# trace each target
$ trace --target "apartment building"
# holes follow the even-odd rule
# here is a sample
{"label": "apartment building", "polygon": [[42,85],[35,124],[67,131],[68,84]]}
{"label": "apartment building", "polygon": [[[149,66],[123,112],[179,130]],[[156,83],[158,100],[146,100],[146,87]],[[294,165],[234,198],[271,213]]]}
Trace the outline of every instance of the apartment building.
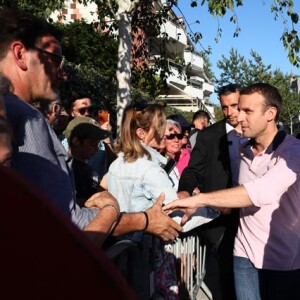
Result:
{"label": "apartment building", "polygon": [[[214,108],[208,104],[209,97],[214,91],[213,83],[208,79],[204,72],[203,63],[203,59],[197,51],[186,30],[184,21],[182,17],[179,17],[170,9],[166,22],[161,27],[160,32],[154,36],[146,35],[147,43],[152,46],[149,48],[150,56],[149,65],[155,63],[155,59],[159,59],[160,55],[160,44],[163,43],[163,39],[166,35],[168,38],[166,49],[168,66],[171,73],[167,79],[168,91],[160,94],[157,98],[165,101],[168,105],[173,106],[182,111],[191,111],[195,112],[199,109],[203,109],[211,115],[212,120],[214,120]],[[60,13],[62,17],[61,22],[71,22],[82,18],[89,22],[95,21],[97,17],[95,13],[97,9],[96,4],[90,4],[85,6],[77,1],[69,0],[65,0],[65,7]],[[167,1],[162,0],[160,1],[155,1],[155,7],[167,5]],[[59,13],[55,12],[51,17],[56,20]]]}
{"label": "apartment building", "polygon": [[[206,110],[214,120],[214,108],[208,104],[209,97],[214,91],[214,84],[206,77],[204,70],[204,62],[199,52],[195,50],[195,46],[192,41],[187,32],[185,23],[182,17],[178,16],[170,9],[166,22],[161,27],[160,34],[149,41],[151,48],[150,54],[154,59],[160,56],[159,52],[160,46],[166,33],[169,40],[166,51],[167,52],[169,69],[170,69],[172,73],[167,79],[169,90],[167,94],[162,94],[157,98],[163,99],[169,104],[183,111],[192,111],[194,112],[200,109]],[[165,5],[167,1],[160,1],[161,5]],[[181,67],[184,63],[184,68]]]}

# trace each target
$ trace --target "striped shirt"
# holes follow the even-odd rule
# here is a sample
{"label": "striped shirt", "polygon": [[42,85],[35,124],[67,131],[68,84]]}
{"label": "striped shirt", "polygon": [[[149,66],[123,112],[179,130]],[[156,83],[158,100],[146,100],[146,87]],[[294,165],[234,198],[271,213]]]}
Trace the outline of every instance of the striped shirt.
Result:
{"label": "striped shirt", "polygon": [[61,143],[52,129],[48,124],[40,112],[27,103],[11,94],[4,97],[7,113],[7,117],[12,126],[14,134],[13,154],[12,158],[11,167],[14,169],[50,198],[59,208],[63,210],[80,229],[84,228],[95,217],[99,210],[87,208],[79,208],[75,201],[75,193],[73,175],[68,165],[68,163],[71,159],[63,147]]}

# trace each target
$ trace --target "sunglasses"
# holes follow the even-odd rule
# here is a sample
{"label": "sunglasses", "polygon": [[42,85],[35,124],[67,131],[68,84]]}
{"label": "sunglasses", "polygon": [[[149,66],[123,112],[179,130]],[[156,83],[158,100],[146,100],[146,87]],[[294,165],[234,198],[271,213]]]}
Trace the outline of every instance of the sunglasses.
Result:
{"label": "sunglasses", "polygon": [[78,109],[78,112],[82,115],[83,115],[88,112],[89,113],[91,113],[92,109],[92,107],[90,106],[86,106],[88,107],[83,107]]}
{"label": "sunglasses", "polygon": [[179,133],[181,134],[173,134],[167,135],[165,136],[167,140],[172,140],[176,137],[178,137],[176,138],[180,140],[183,139],[184,135],[185,134]]}
{"label": "sunglasses", "polygon": [[50,52],[38,47],[34,47],[34,49],[50,57],[56,64],[59,69],[62,69],[65,61],[65,57],[63,56],[61,56],[57,54]]}

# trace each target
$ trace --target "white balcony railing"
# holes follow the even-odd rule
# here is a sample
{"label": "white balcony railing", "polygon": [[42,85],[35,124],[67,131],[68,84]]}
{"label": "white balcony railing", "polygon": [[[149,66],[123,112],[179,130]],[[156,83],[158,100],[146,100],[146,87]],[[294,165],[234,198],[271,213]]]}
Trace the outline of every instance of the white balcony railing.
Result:
{"label": "white balcony railing", "polygon": [[205,97],[206,95],[206,97],[210,95],[214,92],[214,85],[211,83],[204,82],[203,85],[203,93]]}
{"label": "white balcony railing", "polygon": [[197,52],[185,51],[184,54],[185,63],[186,65],[190,64],[190,66],[192,69],[201,70],[203,69],[203,59]]}
{"label": "white balcony railing", "polygon": [[171,38],[179,43],[184,44],[182,45],[187,45],[187,36],[185,31],[180,25],[173,22],[169,20],[167,20],[166,23],[162,24],[161,29],[161,33],[167,33],[169,38]]}

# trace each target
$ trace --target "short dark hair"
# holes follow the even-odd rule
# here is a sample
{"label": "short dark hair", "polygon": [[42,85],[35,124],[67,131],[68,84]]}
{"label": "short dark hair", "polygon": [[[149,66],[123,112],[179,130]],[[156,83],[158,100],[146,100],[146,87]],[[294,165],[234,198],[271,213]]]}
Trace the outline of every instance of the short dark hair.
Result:
{"label": "short dark hair", "polygon": [[209,122],[210,120],[210,116],[206,111],[202,110],[199,110],[195,112],[193,116],[192,121],[194,121],[199,118],[207,118]]}
{"label": "short dark hair", "polygon": [[15,9],[8,8],[0,10],[0,14],[1,25],[0,28],[0,60],[5,57],[8,50],[10,44],[14,41],[20,40],[28,50],[35,47],[37,42],[43,37],[49,35],[54,36],[61,44],[62,36],[63,36],[62,31],[53,25],[46,21],[46,20],[33,15],[33,14]]}
{"label": "short dark hair", "polygon": [[91,103],[92,101],[91,95],[88,92],[84,91],[82,91],[72,90],[68,96],[66,107],[67,110],[69,111],[73,110],[72,109],[75,101],[79,99],[87,98],[91,99]]}
{"label": "short dark hair", "polygon": [[31,105],[35,107],[37,109],[44,115],[42,116],[46,116],[49,111],[51,111],[54,105],[59,105],[61,108],[60,100],[58,99],[51,100],[47,99],[38,99],[31,103]]}
{"label": "short dark hair", "polygon": [[241,86],[239,84],[235,84],[231,83],[230,84],[223,86],[218,89],[218,95],[219,99],[220,99],[222,95],[226,95],[226,96],[232,93],[234,93],[241,90]]}
{"label": "short dark hair", "polygon": [[0,116],[0,135],[4,134],[9,136],[12,141],[13,138],[13,132],[12,128],[10,124],[6,118],[2,116]]}
{"label": "short dark hair", "polygon": [[258,93],[262,95],[265,99],[265,107],[274,107],[277,109],[277,113],[274,121],[278,121],[280,114],[282,106],[282,98],[277,88],[267,83],[256,83],[244,88],[240,91],[240,95],[250,95],[257,92]]}

